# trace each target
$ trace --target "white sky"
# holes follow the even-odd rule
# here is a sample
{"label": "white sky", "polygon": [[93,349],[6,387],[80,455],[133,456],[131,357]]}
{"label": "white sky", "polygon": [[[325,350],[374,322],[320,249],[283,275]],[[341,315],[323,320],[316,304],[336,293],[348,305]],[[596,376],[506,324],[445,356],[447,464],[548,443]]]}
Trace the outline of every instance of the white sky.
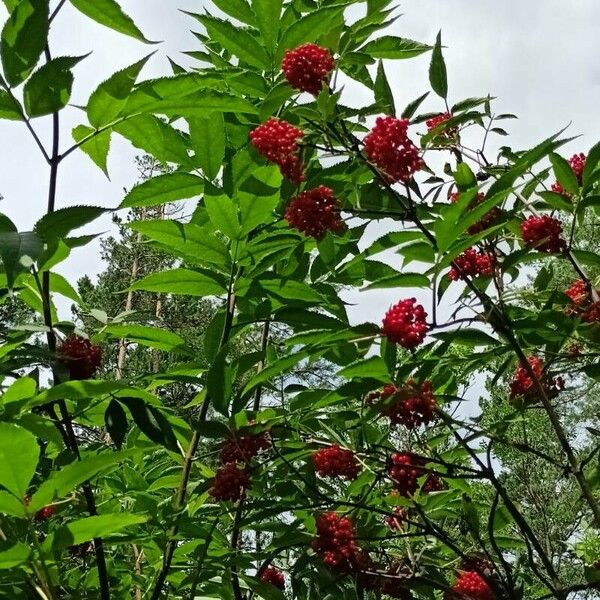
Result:
{"label": "white sky", "polygon": [[[568,154],[587,149],[600,139],[600,120],[596,117],[600,102],[600,65],[598,61],[597,0],[476,0],[423,0],[399,3],[404,16],[393,25],[392,34],[432,43],[438,30],[442,29],[449,75],[451,102],[489,93],[497,97],[496,112],[511,112],[520,116],[520,121],[505,121],[503,125],[512,137],[499,139],[500,144],[510,143],[513,148],[529,147],[572,121],[571,135],[584,134],[564,151]],[[150,61],[142,75],[149,78],[170,72],[166,55],[183,64],[186,60],[179,51],[198,49],[198,43],[189,30],[200,25],[178,9],[201,12],[209,3],[204,0],[122,0],[121,4],[150,40],[165,40],[158,46],[148,46],[106,29],[83,17],[67,4],[54,26],[50,41],[55,56],[94,53],[76,67],[76,80],[72,102],[82,106],[98,82],[157,48],[158,52]],[[0,191],[5,198],[0,207],[23,230],[30,229],[46,208],[47,168],[22,123],[0,121],[0,169]],[[131,188],[137,175],[132,160],[137,152],[115,135],[109,161],[110,182],[83,153],[74,153],[60,168],[57,208],[79,203],[115,207],[121,202],[124,188]],[[387,73],[400,108],[428,89],[427,73],[429,54],[413,60],[387,62]],[[353,313],[357,319],[377,320],[398,297],[398,291],[377,291],[362,295]],[[76,250],[61,270],[73,283],[82,274],[94,274],[102,267],[95,248]],[[78,109],[67,109],[63,118],[63,149],[70,144],[70,129],[85,120]],[[363,89],[346,89],[351,105],[363,100]],[[42,137],[48,142],[48,118],[34,120]],[[432,97],[424,107],[431,111],[443,109]],[[94,231],[110,228],[108,218],[102,226],[96,224]]]}

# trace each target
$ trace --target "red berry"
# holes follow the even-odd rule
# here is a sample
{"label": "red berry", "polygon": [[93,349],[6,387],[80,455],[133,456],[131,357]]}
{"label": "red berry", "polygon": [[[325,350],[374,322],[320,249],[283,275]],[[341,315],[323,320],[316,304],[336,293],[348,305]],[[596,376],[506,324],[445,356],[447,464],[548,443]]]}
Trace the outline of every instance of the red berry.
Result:
{"label": "red berry", "polygon": [[89,339],[71,333],[57,349],[57,354],[59,358],[69,369],[69,375],[71,380],[79,380],[88,379],[94,376],[100,367],[102,359],[102,351],[101,347],[91,343]]}
{"label": "red berry", "polygon": [[[445,128],[436,135],[433,141],[438,145],[447,145],[453,141],[457,136],[458,130],[455,126],[449,128]],[[428,133],[447,122],[447,121],[453,117],[452,113],[446,112],[438,115],[427,120],[426,123]]]}
{"label": "red berry", "polygon": [[495,600],[495,595],[487,582],[480,574],[475,571],[468,571],[461,574],[452,588],[453,596],[466,600]]}
{"label": "red berry", "polygon": [[[583,174],[585,167],[587,157],[584,153],[580,153],[572,156],[568,161],[568,162],[572,169],[580,185],[582,184]],[[551,187],[552,191],[559,194],[567,196],[571,196],[571,194],[565,191],[561,184],[557,180]]]}
{"label": "red berry", "polygon": [[573,304],[577,306],[581,306],[585,304],[588,300],[588,289],[585,282],[580,279],[575,281],[566,289],[564,293],[570,299]]}
{"label": "red berry", "polygon": [[335,63],[331,54],[328,50],[313,43],[307,43],[293,50],[286,51],[282,63],[282,69],[285,77],[292,87],[316,95],[322,90],[323,84],[334,67]]}
{"label": "red berry", "polygon": [[400,345],[406,349],[412,349],[421,344],[425,338],[428,328],[426,321],[427,314],[422,305],[416,303],[416,298],[411,298],[400,301],[389,310],[384,317],[382,331],[389,341]]}
{"label": "red berry", "polygon": [[285,213],[285,218],[291,227],[298,229],[306,235],[311,236],[318,240],[322,239],[328,231],[339,232],[345,230],[345,225],[340,216],[340,204],[329,187],[322,186],[317,188],[305,191],[294,198],[289,204]]}
{"label": "red berry", "polygon": [[350,480],[356,479],[360,471],[360,466],[352,451],[341,448],[339,445],[335,444],[329,447],[321,449],[313,453],[312,460],[316,471],[322,477],[343,477]]}
{"label": "red berry", "polygon": [[418,478],[424,474],[423,466],[425,461],[422,458],[410,453],[394,453],[391,457],[391,464],[388,470],[388,474],[393,481],[395,488],[400,495],[407,497],[413,496],[418,488]]}
{"label": "red berry", "polygon": [[283,572],[274,567],[270,566],[261,572],[260,579],[262,582],[270,584],[284,592],[285,588],[285,578]]}
{"label": "red berry", "polygon": [[278,165],[282,174],[296,184],[306,179],[302,172],[303,166],[298,155],[298,147],[297,143],[304,135],[303,131],[282,120],[271,118],[253,130],[250,134],[251,141],[258,152],[270,161]]}
{"label": "red berry", "polygon": [[385,516],[385,522],[391,530],[399,530],[404,528],[408,515],[407,511],[405,507],[396,506],[392,510],[393,515]]}
{"label": "red berry", "polygon": [[215,500],[224,501],[236,501],[240,499],[251,485],[250,476],[250,470],[246,467],[241,467],[236,463],[228,463],[218,468],[212,486],[208,492]]}
{"label": "red berry", "polygon": [[470,277],[487,277],[491,276],[496,262],[496,258],[494,254],[488,252],[478,251],[473,248],[469,248],[462,254],[456,258],[450,271],[448,277],[453,281],[460,279],[466,279]]}
{"label": "red berry", "polygon": [[356,538],[352,522],[346,517],[339,516],[334,512],[327,512],[316,516],[316,526],[317,534],[312,543],[313,550],[322,556],[324,563],[329,567],[344,571],[353,570],[363,562],[363,556],[356,542]]}
{"label": "red berry", "polygon": [[[538,395],[538,389],[525,366],[522,363],[517,369],[513,380],[510,385],[510,398],[521,397],[530,400],[535,400]],[[565,387],[561,377],[553,378],[546,373],[544,373],[542,360],[536,356],[529,356],[528,362],[533,373],[539,381],[548,397],[554,397]]]}
{"label": "red berry", "polygon": [[246,463],[260,453],[270,448],[268,433],[264,432],[258,434],[236,435],[224,442],[220,454],[220,460],[222,464],[231,463]]}
{"label": "red berry", "polygon": [[543,216],[530,216],[526,220],[522,221],[520,226],[522,238],[526,246],[534,248],[540,252],[551,253],[555,253],[562,252],[566,247],[566,242],[561,238],[562,230],[562,225],[559,220],[544,214]]}
{"label": "red berry", "polygon": [[421,489],[421,492],[425,494],[441,491],[448,489],[448,485],[441,477],[434,473],[428,474],[428,476]]}
{"label": "red berry", "polygon": [[35,517],[36,521],[44,521],[48,520],[53,517],[56,513],[56,509],[53,505],[49,505],[42,508],[36,512]]}
{"label": "red berry", "polygon": [[564,291],[565,295],[569,297],[572,303],[566,307],[565,311],[568,315],[577,316],[581,318],[583,322],[590,323],[594,323],[600,321],[600,301],[594,301],[584,280],[576,280]]}
{"label": "red berry", "polygon": [[[483,216],[479,221],[468,227],[467,231],[469,235],[475,235],[487,229],[497,221],[501,214],[500,210],[496,207],[494,207]],[[485,199],[485,195],[483,193],[479,193],[472,202],[468,205],[467,210],[473,210],[477,205],[482,203]],[[452,203],[458,202],[460,194],[455,192],[451,194],[450,199]]]}
{"label": "red berry", "polygon": [[428,424],[434,419],[437,403],[432,390],[432,385],[431,381],[425,381],[418,385],[413,380],[409,380],[401,387],[396,387],[392,385],[385,386],[384,390],[378,396],[383,400],[381,414],[389,418],[392,425],[403,425],[411,430],[423,424]]}
{"label": "red berry", "polygon": [[425,166],[418,149],[408,137],[408,129],[409,121],[405,119],[397,119],[390,116],[377,118],[375,126],[364,139],[365,152],[368,159],[385,173],[389,182],[408,182],[414,174]]}

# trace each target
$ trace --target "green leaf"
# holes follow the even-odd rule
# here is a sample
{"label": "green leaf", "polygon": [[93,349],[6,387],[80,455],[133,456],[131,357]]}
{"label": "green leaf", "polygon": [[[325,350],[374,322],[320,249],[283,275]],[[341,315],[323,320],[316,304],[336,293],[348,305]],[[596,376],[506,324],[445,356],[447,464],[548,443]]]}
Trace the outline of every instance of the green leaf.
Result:
{"label": "green leaf", "polygon": [[261,33],[268,52],[272,54],[275,49],[281,22],[281,15],[283,0],[252,0],[252,7],[253,11],[256,16],[256,22]]}
{"label": "green leaf", "polygon": [[47,537],[42,547],[45,551],[55,551],[72,546],[78,545],[96,538],[106,538],[122,530],[147,521],[149,517],[127,513],[114,513],[92,516],[77,520],[62,526]]}
{"label": "green leaf", "polygon": [[403,287],[427,288],[431,285],[428,277],[424,275],[416,273],[399,273],[396,275],[388,276],[375,280],[364,289],[377,289]]}
{"label": "green leaf", "polygon": [[8,287],[11,289],[18,274],[28,269],[41,255],[43,251],[43,243],[39,236],[34,232],[25,232],[21,233],[10,231],[4,231],[0,237],[0,257],[3,263],[6,275]]}
{"label": "green leaf", "polygon": [[32,551],[30,546],[20,542],[18,542],[6,550],[0,551],[0,569],[13,569],[27,562],[28,561]]}
{"label": "green leaf", "polygon": [[474,173],[466,163],[462,162],[457,165],[457,167],[454,176],[458,189],[461,192],[471,189],[477,185],[477,180]]}
{"label": "green leaf", "polygon": [[579,184],[576,176],[570,164],[561,156],[553,152],[548,156],[552,165],[554,173],[558,181],[565,191],[571,194],[577,194],[579,189]]}
{"label": "green leaf", "polygon": [[182,268],[154,273],[133,284],[130,289],[157,292],[188,295],[196,297],[216,296],[222,294],[226,291],[226,287],[221,279],[209,272],[200,272]]}
{"label": "green leaf", "polygon": [[112,399],[109,404],[105,412],[104,418],[106,427],[109,434],[116,447],[120,449],[124,441],[128,428],[127,417],[125,412],[118,400]]}
{"label": "green leaf", "polygon": [[50,291],[61,295],[82,306],[83,302],[79,295],[73,286],[69,283],[65,277],[57,273],[53,272],[50,275]]}
{"label": "green leaf", "polygon": [[55,501],[65,497],[85,482],[90,481],[100,473],[115,469],[122,461],[129,457],[132,453],[107,452],[99,455],[86,456],[80,461],[75,461],[53,472],[47,480],[42,483],[32,497],[27,509],[30,514]]}
{"label": "green leaf", "polygon": [[269,69],[270,64],[270,60],[264,48],[254,36],[247,30],[236,26],[229,21],[219,19],[210,15],[194,15],[205,27],[211,40],[218,42],[222,47],[232,54],[238,57],[243,62],[263,70]]}
{"label": "green leaf", "polygon": [[190,163],[186,141],[182,133],[161,119],[153,115],[138,115],[122,122],[114,127],[114,131],[129,140],[134,146],[155,157],[158,161],[163,163],[167,162],[186,165]]}
{"label": "green leaf", "polygon": [[241,224],[241,235],[244,236],[260,225],[265,225],[273,221],[275,209],[279,203],[280,199],[279,193],[269,196],[257,196],[240,192],[239,197]]}
{"label": "green leaf", "polygon": [[374,89],[376,103],[382,110],[385,114],[393,116],[396,115],[393,94],[384,70],[383,63],[380,59],[378,66]]}
{"label": "green leaf", "polygon": [[453,343],[469,347],[486,346],[497,346],[499,341],[483,331],[471,328],[462,328],[454,331],[444,332],[433,334],[432,337]]}
{"label": "green leaf", "polygon": [[412,119],[412,118],[422,103],[428,96],[430,92],[426,92],[426,93],[422,95],[415,100],[408,104],[402,113],[401,117],[404,119]]}
{"label": "green leaf", "polygon": [[64,238],[72,231],[93,221],[109,210],[94,206],[86,206],[80,205],[59,209],[42,217],[35,225],[34,229],[40,238],[46,241],[50,241]]}
{"label": "green leaf", "polygon": [[211,0],[222,12],[231,16],[239,21],[252,26],[256,26],[256,19],[254,14],[246,0]]}
{"label": "green leaf", "polygon": [[192,174],[180,172],[174,172],[161,175],[147,180],[135,186],[125,197],[119,208],[156,206],[162,204],[195,197],[200,195],[203,191],[204,185],[202,178]]}
{"label": "green leaf", "polygon": [[15,496],[20,499],[24,498],[27,493],[29,484],[34,474],[39,460],[40,448],[34,435],[24,429],[8,423],[0,423],[0,484]]}
{"label": "green leaf", "polygon": [[74,77],[71,70],[76,64],[82,60],[85,56],[77,57],[63,57],[55,58],[43,65],[29,78],[24,87],[24,104],[27,114],[31,117],[39,117],[57,112],[66,107],[70,99]]}
{"label": "green leaf", "polygon": [[18,102],[15,98],[11,97],[9,93],[3,90],[0,90],[0,119],[15,120],[23,120],[23,110]]}
{"label": "green leaf", "polygon": [[286,50],[294,49],[303,43],[316,41],[320,36],[327,33],[343,23],[343,6],[336,6],[334,7],[325,7],[314,11],[304,16],[296,21],[283,32],[278,47],[276,58],[277,65],[281,60]]}
{"label": "green leaf", "polygon": [[115,73],[105,81],[99,85],[89,98],[86,109],[88,118],[91,125],[95,128],[99,128],[113,122],[125,105],[143,67],[144,67],[150,56],[147,56],[141,60]]}
{"label": "green leaf", "polygon": [[194,118],[189,120],[189,126],[192,145],[195,152],[195,157],[200,167],[208,179],[214,180],[219,173],[225,154],[225,125],[223,115],[219,113],[201,118]]}
{"label": "green leaf", "polygon": [[418,56],[430,50],[430,46],[410,39],[391,36],[385,36],[369,42],[359,50],[374,58],[381,59],[407,59]]}
{"label": "green leaf", "polygon": [[349,380],[356,379],[374,379],[381,382],[389,383],[391,378],[388,368],[384,360],[378,356],[373,356],[367,359],[357,361],[339,371],[338,376],[343,377]]}
{"label": "green leaf", "polygon": [[131,397],[120,397],[119,401],[127,406],[135,423],[144,434],[152,441],[174,452],[179,452],[178,444],[170,423],[157,407],[146,404],[142,399]]}
{"label": "green leaf", "polygon": [[160,328],[131,323],[132,324],[111,324],[102,329],[102,333],[110,336],[114,338],[125,338],[135,343],[165,351],[171,352],[177,349],[181,350],[185,348],[186,343],[184,339],[175,333]]}
{"label": "green leaf", "polygon": [[216,411],[224,416],[228,416],[229,412],[229,404],[231,392],[231,373],[227,363],[227,348],[222,348],[213,361],[207,373],[206,388],[207,386],[207,397],[209,397],[212,405]]}
{"label": "green leaf", "polygon": [[146,39],[130,17],[123,12],[119,4],[114,0],[70,0],[72,5],[82,13],[98,23],[102,25],[146,43],[153,43]]}
{"label": "green leaf", "polygon": [[2,30],[0,45],[0,54],[4,71],[4,77],[11,86],[19,85],[29,76],[35,67],[46,45],[49,27],[49,11],[48,0],[21,0],[9,17]]}
{"label": "green leaf", "polygon": [[25,510],[25,506],[22,499],[17,498],[13,495],[5,491],[0,491],[0,514],[12,516],[20,518],[24,518],[28,515]]}
{"label": "green leaf", "polygon": [[[107,165],[107,160],[110,147],[111,135],[112,131],[108,130],[96,134],[94,129],[83,125],[79,125],[73,129],[72,134],[74,140],[79,144],[84,139],[89,138],[87,142],[82,143],[79,147],[84,153],[88,155],[97,166],[108,176]],[[93,134],[93,137],[89,137]]]}
{"label": "green leaf", "polygon": [[590,181],[592,175],[596,170],[600,162],[600,142],[591,148],[587,156],[583,174],[583,183],[586,184]]}
{"label": "green leaf", "polygon": [[429,71],[429,77],[432,88],[440,97],[446,99],[448,94],[447,71],[442,52],[441,37],[441,32],[439,32],[433,49]]}
{"label": "green leaf", "polygon": [[232,199],[223,194],[214,196],[206,194],[204,198],[204,202],[211,222],[215,228],[233,240],[237,238],[240,233],[240,226],[238,218],[238,210]]}

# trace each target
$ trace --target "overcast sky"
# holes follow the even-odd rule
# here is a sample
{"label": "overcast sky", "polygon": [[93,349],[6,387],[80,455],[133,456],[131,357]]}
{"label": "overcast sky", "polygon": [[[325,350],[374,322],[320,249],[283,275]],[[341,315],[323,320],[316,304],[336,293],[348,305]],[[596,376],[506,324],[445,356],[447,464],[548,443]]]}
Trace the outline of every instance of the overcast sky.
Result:
{"label": "overcast sky", "polygon": [[[600,139],[600,121],[597,117],[600,95],[599,39],[597,33],[597,0],[503,0],[421,0],[400,3],[400,12],[405,13],[393,26],[392,34],[432,43],[438,30],[442,29],[449,75],[451,102],[489,93],[497,97],[496,111],[517,113],[521,120],[505,122],[513,149],[530,146],[571,122],[570,134],[583,136],[564,151],[568,154],[586,150]],[[149,62],[143,74],[147,77],[170,73],[167,56],[182,64],[187,61],[180,51],[198,49],[198,42],[189,31],[198,24],[178,9],[200,12],[210,4],[205,0],[122,0],[121,4],[150,40],[163,40],[158,47],[148,46],[103,28],[83,17],[67,4],[53,27],[51,42],[54,55],[82,55],[94,50],[92,55],[76,67],[76,80],[72,101],[76,105],[83,105],[98,82],[157,48],[158,52]],[[0,191],[5,198],[0,207],[23,230],[29,229],[45,210],[48,170],[22,123],[0,121],[2,141],[0,148]],[[80,203],[115,207],[121,202],[124,189],[134,185],[136,173],[132,160],[137,152],[115,135],[109,161],[110,182],[82,153],[75,153],[61,166],[57,207]],[[428,89],[427,72],[429,55],[408,61],[389,61],[386,66],[398,106],[402,107]],[[355,318],[371,318],[383,312],[397,299],[398,291],[376,291],[363,296],[353,313]],[[88,248],[75,252],[61,270],[73,282],[83,274],[93,274],[101,268],[96,252]],[[85,120],[78,109],[68,109],[63,118],[62,149],[69,145],[71,128]],[[365,90],[357,86],[346,90],[348,104],[360,104],[366,97]],[[48,140],[48,119],[34,121],[44,139]],[[442,106],[432,98],[426,109],[441,110]]]}

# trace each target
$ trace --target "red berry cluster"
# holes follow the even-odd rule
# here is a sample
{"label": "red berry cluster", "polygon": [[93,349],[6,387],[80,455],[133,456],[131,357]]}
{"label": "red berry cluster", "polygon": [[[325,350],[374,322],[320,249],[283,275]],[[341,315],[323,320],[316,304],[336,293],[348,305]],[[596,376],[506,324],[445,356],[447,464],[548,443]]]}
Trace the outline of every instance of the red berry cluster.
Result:
{"label": "red berry cluster", "polygon": [[[520,364],[517,369],[513,380],[510,385],[510,398],[521,397],[531,400],[535,400],[538,394],[537,386],[524,365]],[[561,377],[553,378],[544,373],[543,361],[538,356],[529,356],[528,362],[532,372],[540,382],[545,392],[548,397],[555,397],[565,386]]]}
{"label": "red berry cluster", "polygon": [[273,117],[256,128],[249,134],[252,143],[259,153],[272,162],[278,165],[282,174],[296,184],[304,180],[303,166],[298,155],[298,140],[302,138],[304,134],[302,130],[293,126],[287,122]]}
{"label": "red berry cluster", "polygon": [[448,489],[448,485],[441,477],[434,473],[430,473],[428,476],[421,489],[421,492],[425,494],[441,491]]}
{"label": "red berry cluster", "polygon": [[[581,185],[587,157],[584,153],[580,153],[572,156],[568,161],[577,179],[579,184]],[[557,180],[551,187],[552,191],[559,194],[569,196],[570,194],[566,192],[560,183]]]}
{"label": "red berry cluster", "polygon": [[360,471],[360,466],[353,452],[347,449],[341,448],[339,445],[335,444],[325,448],[321,449],[313,453],[312,460],[316,471],[322,477],[343,477],[349,480],[356,479]]}
{"label": "red berry cluster", "polygon": [[57,354],[60,360],[65,363],[69,370],[69,375],[71,380],[79,380],[88,379],[94,376],[101,365],[102,357],[102,351],[101,347],[91,343],[89,339],[74,334],[70,334],[57,350]]}
{"label": "red berry cluster", "polygon": [[323,84],[335,65],[334,59],[328,49],[319,46],[313,43],[307,43],[285,53],[282,63],[282,70],[287,81],[296,89],[316,95],[322,90]]}
{"label": "red berry cluster", "polygon": [[496,258],[494,254],[488,252],[478,251],[474,248],[469,248],[454,260],[453,265],[448,275],[449,279],[453,281],[460,279],[465,279],[468,277],[487,277],[491,276],[496,262]]}
{"label": "red berry cluster", "polygon": [[334,511],[320,514],[316,518],[316,526],[317,534],[312,543],[313,550],[322,556],[324,563],[331,568],[347,571],[355,570],[365,559],[357,544],[353,525],[349,518],[337,515]]}
{"label": "red berry cluster", "polygon": [[[467,231],[469,235],[475,235],[487,229],[495,223],[501,215],[501,211],[496,207],[494,207],[483,216],[479,221],[468,227]],[[479,193],[475,198],[468,206],[468,210],[473,210],[477,205],[482,203],[485,199],[485,195],[483,193]],[[460,197],[459,193],[456,192],[451,194],[450,199],[453,204],[458,201]]]}
{"label": "red berry cluster", "polygon": [[545,215],[541,216],[531,216],[521,222],[520,226],[522,238],[526,246],[534,248],[540,252],[551,253],[556,253],[561,252],[566,249],[566,244],[562,237],[562,224],[558,219]]}
{"label": "red berry cluster", "polygon": [[385,518],[385,522],[390,529],[395,530],[399,530],[404,528],[406,521],[408,517],[408,510],[404,507],[397,506],[392,509],[393,515],[389,515]]}
{"label": "red berry cluster", "polygon": [[594,323],[600,321],[600,301],[594,301],[589,292],[588,287],[583,280],[576,280],[563,292],[570,298],[571,303],[566,309],[566,313],[573,316],[577,316],[581,318],[583,322],[590,323]]}
{"label": "red berry cluster", "polygon": [[328,231],[339,232],[345,230],[345,225],[340,216],[340,204],[330,187],[320,186],[316,188],[305,191],[294,198],[289,204],[285,213],[285,218],[291,227],[298,229],[306,235],[311,236],[318,240],[322,239]]}
{"label": "red berry cluster", "polygon": [[398,344],[406,349],[412,349],[421,344],[426,336],[428,328],[426,321],[427,314],[422,305],[416,303],[416,298],[411,298],[400,301],[387,312],[383,320],[382,332],[390,342]]}
{"label": "red berry cluster", "polygon": [[445,113],[441,113],[427,120],[426,124],[428,131],[430,131],[441,125],[447,121],[452,118],[452,114],[447,112]]}
{"label": "red berry cluster", "polygon": [[396,387],[392,385],[385,386],[382,392],[377,395],[383,400],[381,414],[389,418],[392,425],[403,425],[411,430],[421,425],[430,423],[434,418],[437,405],[430,381],[425,381],[418,385],[411,378],[401,387]]}
{"label": "red berry cluster", "polygon": [[408,129],[409,121],[405,119],[397,119],[390,116],[377,118],[375,126],[364,139],[365,152],[368,159],[385,173],[390,182],[408,182],[414,173],[424,168],[424,162],[421,157],[418,149],[408,137]]}
{"label": "red berry cluster", "polygon": [[393,453],[390,460],[391,463],[388,469],[389,476],[393,480],[395,488],[400,495],[407,497],[414,495],[418,488],[418,478],[424,474],[423,466],[425,461],[421,458],[410,453]]}
{"label": "red berry cluster", "polygon": [[215,500],[224,501],[236,501],[240,499],[251,485],[250,475],[250,471],[248,467],[234,462],[230,462],[220,466],[216,472],[212,487],[210,488],[209,493]]}
{"label": "red berry cluster", "polygon": [[[452,142],[456,138],[458,131],[456,127],[451,127],[445,129],[437,134],[434,141],[440,145],[446,145]],[[429,133],[446,122],[454,116],[451,113],[447,112],[446,113],[442,113],[427,120],[426,125]]]}
{"label": "red berry cluster", "polygon": [[285,588],[285,578],[283,573],[277,568],[270,566],[263,570],[260,576],[260,580],[265,583],[270,584],[284,592]]}
{"label": "red berry cluster", "polygon": [[447,595],[448,599],[475,600],[495,600],[495,595],[492,589],[485,579],[480,574],[475,571],[466,571],[459,576],[452,588],[452,593]]}
{"label": "red berry cluster", "polygon": [[258,434],[235,435],[223,443],[220,454],[220,460],[222,464],[231,463],[247,463],[253,458],[261,452],[270,448],[268,433],[263,432]]}

